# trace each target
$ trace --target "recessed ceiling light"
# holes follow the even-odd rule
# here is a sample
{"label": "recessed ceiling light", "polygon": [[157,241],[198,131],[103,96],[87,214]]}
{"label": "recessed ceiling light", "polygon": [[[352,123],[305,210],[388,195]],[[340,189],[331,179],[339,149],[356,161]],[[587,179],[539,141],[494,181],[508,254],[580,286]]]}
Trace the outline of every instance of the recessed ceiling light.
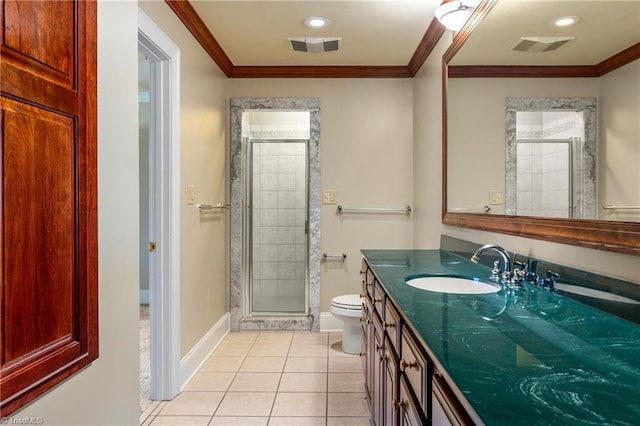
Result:
{"label": "recessed ceiling light", "polygon": [[326,26],[330,24],[331,22],[330,20],[324,17],[313,16],[306,19],[305,19],[304,23],[307,27],[312,28],[321,28]]}
{"label": "recessed ceiling light", "polygon": [[551,20],[551,25],[557,27],[566,27],[577,24],[580,20],[579,17],[575,16],[564,16],[566,17],[561,17],[553,20],[552,22]]}

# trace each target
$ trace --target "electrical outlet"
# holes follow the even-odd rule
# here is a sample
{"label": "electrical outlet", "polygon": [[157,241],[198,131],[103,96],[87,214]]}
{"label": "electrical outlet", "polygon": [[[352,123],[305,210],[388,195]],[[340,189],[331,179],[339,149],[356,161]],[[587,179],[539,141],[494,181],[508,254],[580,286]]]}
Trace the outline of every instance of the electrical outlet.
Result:
{"label": "electrical outlet", "polygon": [[337,192],[334,190],[324,190],[323,193],[323,204],[329,205],[333,205],[337,204]]}
{"label": "electrical outlet", "polygon": [[494,205],[502,205],[504,202],[503,197],[503,193],[499,191],[490,191],[489,204]]}
{"label": "electrical outlet", "polygon": [[193,185],[187,185],[187,203],[188,205],[192,205],[195,204],[196,200],[195,191],[195,186]]}

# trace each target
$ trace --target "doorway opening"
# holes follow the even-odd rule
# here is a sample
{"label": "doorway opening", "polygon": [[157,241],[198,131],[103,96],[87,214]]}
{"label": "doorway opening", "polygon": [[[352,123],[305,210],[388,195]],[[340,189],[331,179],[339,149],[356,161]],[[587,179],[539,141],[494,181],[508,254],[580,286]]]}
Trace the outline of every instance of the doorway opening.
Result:
{"label": "doorway opening", "polygon": [[[140,116],[140,231],[140,247],[141,325],[144,325],[145,301],[148,307],[148,331],[141,330],[141,350],[144,346],[144,337],[148,336],[148,362],[141,352],[141,408],[154,400],[170,400],[180,392],[179,370],[180,354],[179,348],[180,264],[180,177],[179,48],[139,9],[138,41],[140,86],[139,94]],[[145,119],[149,124],[143,130]]]}
{"label": "doorway opening", "polygon": [[150,270],[148,245],[150,241],[149,228],[150,184],[149,180],[150,174],[149,170],[150,120],[149,100],[150,96],[150,71],[151,63],[149,59],[143,52],[138,51],[138,90],[139,154],[139,216],[140,224],[139,263],[140,321],[140,409],[142,413],[151,405],[150,392],[150,309],[149,304],[150,280],[149,274]]}

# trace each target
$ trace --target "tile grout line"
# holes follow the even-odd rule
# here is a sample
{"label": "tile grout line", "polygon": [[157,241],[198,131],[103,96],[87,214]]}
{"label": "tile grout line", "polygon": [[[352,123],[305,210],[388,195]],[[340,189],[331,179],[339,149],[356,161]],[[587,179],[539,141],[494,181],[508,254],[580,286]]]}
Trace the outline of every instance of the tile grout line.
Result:
{"label": "tile grout line", "polygon": [[275,408],[275,403],[277,399],[281,382],[283,377],[285,367],[289,358],[289,354],[290,352],[293,339],[293,334],[292,336],[287,353],[285,356],[285,360],[280,374],[280,378],[278,382],[278,386],[276,388],[275,394],[267,420],[267,425],[269,424],[272,417],[274,406]]}
{"label": "tile grout line", "polygon": [[[213,413],[209,422],[210,424],[215,416],[226,397],[228,393],[230,388],[237,376],[244,363],[248,357],[248,355],[255,344],[260,334],[259,332],[254,341],[250,346],[247,352],[243,357],[243,359],[233,377],[227,388],[224,392],[224,394]],[[229,334],[227,334],[221,343],[222,344]]]}

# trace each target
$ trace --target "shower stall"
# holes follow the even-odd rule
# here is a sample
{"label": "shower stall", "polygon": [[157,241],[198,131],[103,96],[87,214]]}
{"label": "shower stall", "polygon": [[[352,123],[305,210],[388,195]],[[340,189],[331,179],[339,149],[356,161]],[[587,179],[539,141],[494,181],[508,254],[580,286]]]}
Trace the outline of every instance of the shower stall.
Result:
{"label": "shower stall", "polygon": [[245,202],[245,249],[246,306],[248,316],[303,315],[308,314],[307,257],[308,155],[308,140],[273,140],[245,138],[247,183]]}
{"label": "shower stall", "polygon": [[320,168],[319,145],[319,100],[315,98],[244,98],[231,100],[231,216],[230,227],[231,249],[230,272],[230,327],[232,331],[245,330],[319,330],[320,302],[319,293],[320,271]]}
{"label": "shower stall", "polygon": [[596,102],[594,98],[506,98],[506,214],[522,216],[592,219],[596,217],[595,204],[595,166]]}

